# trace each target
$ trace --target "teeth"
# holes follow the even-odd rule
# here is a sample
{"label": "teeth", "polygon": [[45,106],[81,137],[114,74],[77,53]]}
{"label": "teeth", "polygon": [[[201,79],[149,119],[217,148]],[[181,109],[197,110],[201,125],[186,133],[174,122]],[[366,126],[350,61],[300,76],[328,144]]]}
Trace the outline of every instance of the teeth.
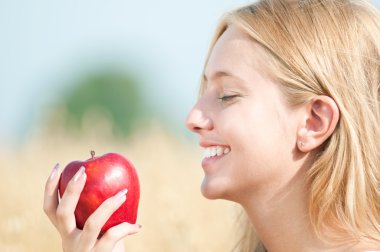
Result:
{"label": "teeth", "polygon": [[222,147],[218,147],[217,146],[216,151],[217,156],[219,156],[223,154],[223,148]]}
{"label": "teeth", "polygon": [[216,146],[212,146],[214,147],[209,147],[205,148],[204,155],[207,158],[217,156],[225,155],[229,153],[230,152],[230,148],[228,147]]}
{"label": "teeth", "polygon": [[217,153],[217,152],[216,148],[211,148],[210,154],[211,156],[215,156]]}

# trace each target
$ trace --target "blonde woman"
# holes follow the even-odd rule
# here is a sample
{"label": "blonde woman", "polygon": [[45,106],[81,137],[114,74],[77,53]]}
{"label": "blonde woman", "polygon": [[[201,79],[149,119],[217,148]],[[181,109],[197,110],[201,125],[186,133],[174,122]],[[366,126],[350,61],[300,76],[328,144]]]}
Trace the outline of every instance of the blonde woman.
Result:
{"label": "blonde woman", "polygon": [[[263,0],[226,14],[220,23],[206,61],[199,99],[188,116],[187,127],[200,136],[200,145],[207,151],[202,163],[205,176],[202,185],[202,193],[206,198],[231,200],[240,204],[244,210],[249,222],[238,251],[253,251],[266,250],[271,252],[292,251],[380,251],[380,126],[380,90],[380,13],[367,2],[359,0]],[[125,223],[95,243],[97,234],[108,216],[117,206],[106,204],[98,209],[87,228],[68,238],[64,223],[73,221],[72,211],[86,177],[82,174],[82,178],[72,183],[71,193],[58,204],[53,192],[58,181],[56,177],[47,181],[45,201],[45,210],[62,235],[64,247],[69,251],[108,251],[96,248],[101,244],[108,244],[111,249],[119,239],[139,229]],[[255,237],[261,241],[255,244]],[[72,206],[67,211],[66,205]]]}

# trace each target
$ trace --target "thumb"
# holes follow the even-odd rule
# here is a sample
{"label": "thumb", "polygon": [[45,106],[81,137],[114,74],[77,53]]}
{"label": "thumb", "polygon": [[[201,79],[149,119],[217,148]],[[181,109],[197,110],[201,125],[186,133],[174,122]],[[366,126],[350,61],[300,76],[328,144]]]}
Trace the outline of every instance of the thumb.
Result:
{"label": "thumb", "polygon": [[108,251],[112,251],[114,248],[117,242],[129,235],[135,234],[139,232],[141,230],[142,226],[139,224],[132,224],[125,222],[124,222],[107,230],[107,231],[98,242],[94,250],[98,252]]}

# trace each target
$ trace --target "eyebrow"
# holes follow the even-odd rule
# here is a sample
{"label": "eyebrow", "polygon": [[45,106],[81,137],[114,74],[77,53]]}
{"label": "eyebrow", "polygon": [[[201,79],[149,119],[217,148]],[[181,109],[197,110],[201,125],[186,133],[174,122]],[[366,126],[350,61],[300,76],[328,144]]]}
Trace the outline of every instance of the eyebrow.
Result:
{"label": "eyebrow", "polygon": [[[236,75],[233,74],[227,71],[216,71],[211,75],[210,80],[215,80],[220,78],[227,77],[233,78],[237,80],[241,83],[246,83],[246,81]],[[207,85],[208,80],[206,75],[203,73],[202,79],[201,81],[202,85],[206,84]]]}
{"label": "eyebrow", "polygon": [[[224,77],[230,77],[241,80],[242,79],[237,76],[226,71],[217,71],[212,74],[210,79],[213,80],[218,79]],[[206,75],[204,73],[203,75],[203,80],[207,81],[208,80]]]}

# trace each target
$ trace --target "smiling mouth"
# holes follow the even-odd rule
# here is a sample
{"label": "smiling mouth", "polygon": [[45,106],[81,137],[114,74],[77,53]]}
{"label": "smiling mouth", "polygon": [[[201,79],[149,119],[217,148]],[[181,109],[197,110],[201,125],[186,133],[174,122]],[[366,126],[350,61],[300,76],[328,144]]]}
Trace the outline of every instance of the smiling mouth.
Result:
{"label": "smiling mouth", "polygon": [[211,146],[213,147],[209,147],[205,148],[204,153],[204,157],[207,158],[217,157],[221,156],[226,155],[231,151],[230,147],[222,146]]}

